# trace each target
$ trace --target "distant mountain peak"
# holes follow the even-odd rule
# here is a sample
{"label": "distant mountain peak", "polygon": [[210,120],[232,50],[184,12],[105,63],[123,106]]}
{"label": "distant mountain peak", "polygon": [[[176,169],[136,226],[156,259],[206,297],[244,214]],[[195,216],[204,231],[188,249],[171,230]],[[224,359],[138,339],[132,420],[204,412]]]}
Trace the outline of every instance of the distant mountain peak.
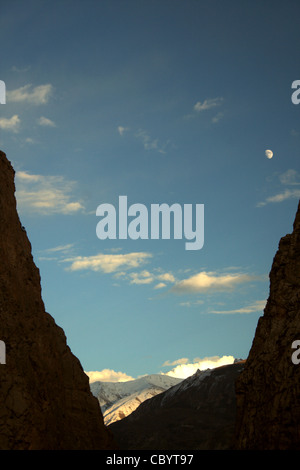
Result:
{"label": "distant mountain peak", "polygon": [[110,424],[127,416],[131,413],[144,401],[163,392],[171,387],[180,383],[184,379],[180,379],[161,374],[151,374],[140,377],[136,379],[124,382],[107,382],[97,381],[90,384],[91,392],[98,400],[102,410],[105,425]]}

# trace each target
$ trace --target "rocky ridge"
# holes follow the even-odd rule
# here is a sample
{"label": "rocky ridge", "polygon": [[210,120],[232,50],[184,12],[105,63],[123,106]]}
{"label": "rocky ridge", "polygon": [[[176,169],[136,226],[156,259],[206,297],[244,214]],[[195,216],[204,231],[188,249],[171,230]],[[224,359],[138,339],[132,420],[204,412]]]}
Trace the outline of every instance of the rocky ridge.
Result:
{"label": "rocky ridge", "polygon": [[235,448],[246,450],[300,450],[300,365],[293,363],[292,358],[293,351],[292,346],[294,341],[300,340],[300,202],[299,202],[292,233],[285,236],[280,240],[277,253],[274,257],[270,273],[270,288],[268,300],[263,315],[258,322],[253,342],[243,371],[236,382],[237,409],[237,420],[235,438]]}
{"label": "rocky ridge", "polygon": [[14,170],[4,153],[0,151],[0,336],[0,340],[5,344],[6,350],[5,363],[0,365],[0,450],[11,450],[111,449],[115,447],[111,434],[104,425],[101,411],[97,400],[90,391],[88,378],[79,361],[72,353],[67,344],[64,332],[55,322],[52,316],[46,312],[42,298],[39,271],[33,260],[30,243],[26,233],[20,222],[16,207],[14,176]]}

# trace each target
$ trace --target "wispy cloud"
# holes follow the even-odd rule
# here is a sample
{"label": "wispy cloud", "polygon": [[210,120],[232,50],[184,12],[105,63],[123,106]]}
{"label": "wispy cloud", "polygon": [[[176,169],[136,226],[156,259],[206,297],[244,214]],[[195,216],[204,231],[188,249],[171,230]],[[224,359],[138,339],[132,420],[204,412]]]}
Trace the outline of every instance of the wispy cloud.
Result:
{"label": "wispy cloud", "polygon": [[[184,117],[188,119],[197,117],[199,114],[215,108],[221,105],[223,101],[223,97],[215,97],[217,98],[205,99],[205,100],[201,102],[201,101],[196,102],[191,113],[185,116]],[[220,112],[212,118],[212,122],[217,123],[223,116],[223,114],[224,113]]]}
{"label": "wispy cloud", "polygon": [[154,278],[152,274],[148,271],[144,270],[145,271],[130,273],[129,276],[131,285],[132,284],[149,284],[153,282],[154,280]]}
{"label": "wispy cloud", "polygon": [[16,171],[16,197],[18,205],[18,210],[23,211],[37,213],[42,215],[65,214],[73,214],[83,210],[85,208],[80,201],[72,200],[72,196],[75,186],[75,182],[67,180],[62,176],[48,176],[33,174],[23,171]]}
{"label": "wispy cloud", "polygon": [[95,255],[85,256],[66,257],[60,261],[64,263],[69,263],[67,271],[81,271],[83,270],[97,272],[101,272],[107,274],[113,274],[114,278],[119,281],[126,282],[131,285],[141,286],[150,285],[155,289],[161,289],[177,281],[171,272],[163,272],[161,268],[154,268],[153,270],[143,269],[145,264],[149,263],[154,256],[148,252],[132,252],[124,254],[111,250],[111,253],[99,253]]}
{"label": "wispy cloud", "polygon": [[24,73],[30,70],[31,66],[22,67],[12,66],[11,70],[14,72],[20,73]]}
{"label": "wispy cloud", "polygon": [[128,128],[122,126],[118,126],[118,134],[119,132],[120,136],[123,136],[125,132],[129,130]]}
{"label": "wispy cloud", "polygon": [[144,130],[142,130],[140,129],[135,135],[137,139],[141,141],[143,145],[146,150],[157,150],[158,148],[158,139],[152,139],[149,134],[149,133]]}
{"label": "wispy cloud", "polygon": [[266,198],[266,200],[257,204],[257,207],[262,207],[270,203],[278,203],[286,200],[293,199],[300,199],[300,189],[296,189],[292,190],[286,189],[286,190],[273,196]]}
{"label": "wispy cloud", "polygon": [[[165,154],[170,143],[169,141],[164,141],[166,142],[161,143],[158,138],[154,138],[150,135],[149,131],[143,129],[139,129],[137,130],[132,132],[132,134],[136,140],[137,139],[142,144],[145,150],[150,151],[154,151],[163,154]],[[126,133],[124,132],[129,132],[129,128],[127,127],[122,126],[118,126],[117,130],[121,137],[122,136]]]}
{"label": "wispy cloud", "polygon": [[280,182],[285,185],[300,185],[300,175],[296,170],[290,169],[288,170],[279,176]]}
{"label": "wispy cloud", "polygon": [[72,244],[61,245],[44,250],[44,252],[51,253],[55,253],[60,252],[65,253],[70,251],[74,246],[73,242]]}
{"label": "wispy cloud", "polygon": [[64,262],[70,263],[70,267],[68,268],[70,271],[89,270],[99,272],[109,273],[113,273],[121,269],[137,268],[138,267],[145,263],[148,259],[152,257],[151,253],[141,252],[132,252],[125,254],[106,254],[100,253],[96,255],[88,256],[78,256],[71,258],[65,259]]}
{"label": "wispy cloud", "polygon": [[175,282],[175,279],[172,273],[161,273],[151,272],[144,270],[145,271],[131,273],[127,276],[130,280],[131,285],[132,284],[150,284],[155,282],[159,283],[155,285],[155,289],[159,289],[165,287],[167,282],[171,282],[171,283]]}
{"label": "wispy cloud", "polygon": [[198,101],[194,106],[194,110],[197,112],[200,112],[205,111],[220,105],[222,103],[223,99],[224,98],[216,97],[218,98],[208,99],[207,99],[202,102]]}
{"label": "wispy cloud", "polygon": [[223,117],[225,115],[221,112],[218,112],[220,113],[216,113],[218,114],[212,118],[212,122],[214,123],[218,123]]}
{"label": "wispy cloud", "polygon": [[32,138],[29,137],[25,139],[25,143],[28,144],[35,144],[36,142],[36,140]]}
{"label": "wispy cloud", "polygon": [[230,310],[214,310],[210,311],[210,313],[217,314],[247,314],[255,312],[263,311],[266,305],[266,300],[259,300],[247,306],[236,309]]}
{"label": "wispy cloud", "polygon": [[194,306],[202,305],[204,302],[203,300],[198,300],[194,301],[188,301],[180,302],[180,304],[179,305],[183,307],[189,307],[187,308]]}
{"label": "wispy cloud", "polygon": [[38,125],[46,127],[56,127],[56,124],[51,120],[45,117],[41,116],[37,121]]}
{"label": "wispy cloud", "polygon": [[248,282],[254,279],[254,277],[247,274],[240,273],[232,274],[218,274],[214,272],[209,272],[203,271],[199,273],[178,282],[173,286],[171,290],[176,293],[182,294],[187,293],[207,292],[211,291],[215,292],[220,291],[232,290],[234,288],[238,285],[242,283]]}
{"label": "wispy cloud", "polygon": [[50,84],[40,85],[32,88],[32,84],[27,84],[22,87],[11,91],[7,91],[6,95],[8,103],[9,102],[27,103],[31,104],[36,105],[46,104],[48,101],[53,91],[53,86]]}
{"label": "wispy cloud", "polygon": [[58,261],[60,260],[60,256],[64,255],[65,256],[71,252],[74,246],[74,244],[68,244],[66,245],[61,245],[54,247],[42,250],[40,252],[43,256],[39,255],[39,260],[42,261]]}
{"label": "wispy cloud", "polygon": [[[300,175],[296,170],[290,169],[280,175],[279,176],[279,180],[282,185],[287,186],[285,189],[280,191],[276,194],[272,196],[267,197],[264,201],[258,202],[257,207],[262,207],[270,203],[278,203],[282,202],[286,200],[295,199],[300,199],[300,188],[294,188],[300,185]],[[293,186],[293,188],[289,187]]]}
{"label": "wispy cloud", "polygon": [[[224,291],[231,291],[240,284],[249,282],[258,278],[247,274],[237,273],[220,274],[213,272],[201,272],[183,280],[178,280],[172,272],[164,272],[161,268],[145,269],[144,265],[150,261],[154,256],[148,252],[132,252],[127,254],[117,253],[99,253],[95,255],[87,256],[77,256],[65,258],[62,261],[69,264],[68,271],[78,271],[87,270],[109,274],[113,274],[114,278],[120,281],[129,283],[130,285],[143,286],[149,286],[156,290],[167,288],[167,293],[180,294],[209,293]],[[200,305],[204,300],[189,301],[181,303],[182,306]]]}
{"label": "wispy cloud", "polygon": [[150,136],[149,132],[146,131],[142,129],[140,129],[135,133],[135,137],[143,144],[145,150],[149,151],[152,150],[156,151],[159,153],[164,154],[166,153],[166,149],[169,143],[169,141],[165,142],[166,143],[161,144],[157,138],[155,139]]}
{"label": "wispy cloud", "polygon": [[167,283],[175,283],[175,278],[173,274],[169,272],[161,272],[161,269],[155,269],[152,271],[144,270],[137,272],[123,272],[117,273],[116,277],[121,278],[126,281],[127,281],[131,284],[140,285],[149,285],[155,283],[154,289],[161,289],[167,287]]}
{"label": "wispy cloud", "polygon": [[20,119],[18,115],[15,115],[10,118],[1,118],[0,121],[0,129],[4,130],[5,131],[10,131],[15,133],[19,132],[20,123],[21,123]]}

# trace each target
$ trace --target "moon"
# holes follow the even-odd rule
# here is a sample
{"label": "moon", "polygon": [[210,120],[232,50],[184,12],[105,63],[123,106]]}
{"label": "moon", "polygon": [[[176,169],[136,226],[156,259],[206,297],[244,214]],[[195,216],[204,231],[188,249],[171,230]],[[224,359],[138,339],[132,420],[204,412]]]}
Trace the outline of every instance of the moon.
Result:
{"label": "moon", "polygon": [[265,152],[266,157],[269,159],[271,159],[273,157],[273,153],[272,150],[267,149]]}

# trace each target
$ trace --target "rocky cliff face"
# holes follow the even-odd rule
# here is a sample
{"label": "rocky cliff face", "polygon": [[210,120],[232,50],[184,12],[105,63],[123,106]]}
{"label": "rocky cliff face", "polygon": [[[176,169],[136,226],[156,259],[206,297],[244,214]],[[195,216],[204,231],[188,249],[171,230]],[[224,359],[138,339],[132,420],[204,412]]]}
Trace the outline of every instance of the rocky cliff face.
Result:
{"label": "rocky cliff face", "polygon": [[0,365],[0,449],[10,450],[15,449],[113,449],[114,445],[110,434],[103,424],[103,419],[97,399],[90,392],[88,377],[84,373],[80,363],[67,346],[65,334],[45,310],[41,294],[39,271],[34,263],[31,252],[31,246],[25,231],[22,227],[16,209],[14,178],[14,170],[3,152],[0,152],[0,340],[4,342],[6,347],[6,363]]}
{"label": "rocky cliff face", "polygon": [[130,450],[227,450],[231,447],[234,434],[236,405],[235,390],[235,382],[245,363],[240,362],[206,371],[200,371],[158,395],[145,401],[127,417],[110,425],[111,429],[120,448]]}
{"label": "rocky cliff face", "polygon": [[263,315],[259,320],[250,352],[244,370],[238,379],[236,384],[237,402],[237,421],[235,447],[241,449],[279,450],[290,449],[300,450],[300,364],[294,364],[291,358],[293,353],[292,344],[295,340],[300,340],[300,203],[299,203],[292,233],[285,236],[280,240],[278,250],[274,258],[270,274],[270,288],[269,297]]}

